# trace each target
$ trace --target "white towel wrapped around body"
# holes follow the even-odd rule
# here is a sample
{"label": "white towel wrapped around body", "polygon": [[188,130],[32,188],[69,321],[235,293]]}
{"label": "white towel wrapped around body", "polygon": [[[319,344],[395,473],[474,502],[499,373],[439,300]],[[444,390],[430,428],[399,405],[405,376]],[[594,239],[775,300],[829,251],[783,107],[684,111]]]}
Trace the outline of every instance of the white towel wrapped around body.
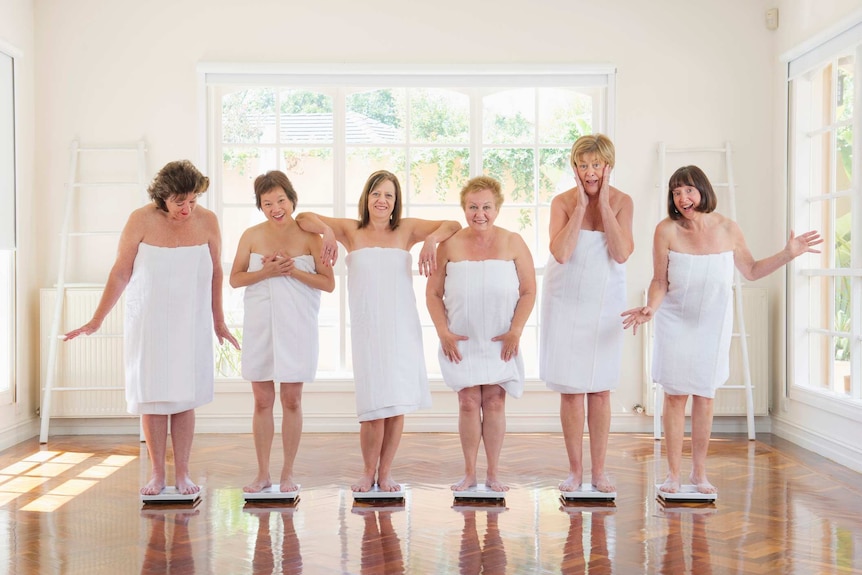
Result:
{"label": "white towel wrapped around body", "polygon": [[560,265],[552,255],[547,264],[543,280],[540,343],[540,377],[551,390],[569,394],[602,392],[615,389],[619,381],[624,330],[620,315],[626,307],[626,281],[625,266],[612,259],[609,253],[605,233],[581,229],[575,251],[566,263]]}
{"label": "white towel wrapped around body", "polygon": [[716,254],[702,255],[683,254],[671,251],[669,255],[668,276],[668,291],[655,316],[655,325],[652,376],[654,382],[661,385],[666,393],[673,395],[694,395],[713,398],[716,390],[729,378],[729,351],[733,326],[732,307],[732,287],[734,268],[733,253],[729,251]]}
{"label": "white towel wrapped around body", "polygon": [[425,364],[421,328],[412,284],[411,254],[403,249],[371,247],[354,250],[347,255],[349,309],[350,313],[353,369],[356,388],[356,407],[360,421],[375,420],[409,413],[432,405]]}
{"label": "white towel wrapped around body", "polygon": [[[246,287],[244,294],[244,313],[241,369],[243,378],[250,381],[299,382],[309,382],[315,379],[319,353],[318,318],[321,296],[320,290],[311,287],[292,277],[280,276],[266,279]],[[312,255],[302,255],[293,258],[296,269],[315,274],[315,263]],[[262,269],[263,255],[253,253],[250,258],[248,272]]]}
{"label": "white towel wrapped around body", "polygon": [[138,248],[131,277],[125,291],[124,346],[127,407],[131,414],[175,414],[212,402],[214,378],[212,304],[212,260],[208,245],[167,248],[141,243]]}
{"label": "white towel wrapped around body", "polygon": [[460,363],[451,362],[444,354],[441,345],[438,352],[441,371],[445,383],[455,391],[478,385],[489,384],[498,384],[510,395],[517,398],[522,396],[524,384],[524,368],[523,357],[520,353],[508,362],[501,359],[502,343],[491,339],[509,331],[516,306],[519,299],[519,282],[514,260],[454,261],[447,263],[444,291],[444,303],[449,328],[454,334],[466,336],[467,340],[457,342],[462,359]]}

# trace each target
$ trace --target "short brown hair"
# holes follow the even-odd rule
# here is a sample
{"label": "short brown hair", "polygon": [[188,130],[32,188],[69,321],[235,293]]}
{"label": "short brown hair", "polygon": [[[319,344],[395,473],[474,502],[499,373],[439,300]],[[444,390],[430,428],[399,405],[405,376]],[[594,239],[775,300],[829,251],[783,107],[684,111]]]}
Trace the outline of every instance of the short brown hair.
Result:
{"label": "short brown hair", "polygon": [[576,140],[572,147],[570,157],[570,165],[576,172],[578,160],[585,155],[593,152],[613,169],[615,162],[615,148],[610,138],[602,134],[593,134],[582,136]]}
{"label": "short brown hair", "polygon": [[402,198],[401,187],[397,177],[391,172],[384,170],[380,170],[371,174],[365,183],[359,202],[358,208],[360,220],[358,228],[361,229],[367,226],[370,221],[370,213],[368,207],[368,199],[371,192],[383,182],[388,180],[394,184],[395,190],[395,204],[391,215],[390,216],[389,227],[393,230],[399,226],[401,217],[402,205]]}
{"label": "short brown hair", "polygon": [[191,193],[198,196],[207,191],[209,184],[209,179],[205,176],[188,160],[181,160],[168,163],[157,173],[147,190],[150,198],[158,208],[168,212],[166,201],[175,196],[183,198]]}
{"label": "short brown hair", "polygon": [[494,198],[495,207],[498,209],[502,206],[504,199],[501,189],[502,189],[501,183],[493,177],[487,176],[478,176],[467,181],[460,193],[460,202],[462,209],[466,209],[466,196],[472,193],[481,191],[487,189],[491,191]]}
{"label": "short brown hair", "polygon": [[696,188],[700,192],[701,198],[700,204],[694,208],[696,211],[706,213],[713,212],[717,206],[717,198],[712,186],[704,172],[697,166],[690,165],[682,167],[676,170],[669,180],[667,204],[669,218],[676,221],[682,217],[675,205],[673,198],[673,190],[680,187],[689,186]]}
{"label": "short brown hair", "polygon": [[256,202],[256,206],[260,211],[261,207],[261,196],[275,188],[281,188],[293,205],[294,210],[296,209],[298,200],[297,194],[286,174],[277,170],[272,170],[257,177],[254,182],[254,190]]}

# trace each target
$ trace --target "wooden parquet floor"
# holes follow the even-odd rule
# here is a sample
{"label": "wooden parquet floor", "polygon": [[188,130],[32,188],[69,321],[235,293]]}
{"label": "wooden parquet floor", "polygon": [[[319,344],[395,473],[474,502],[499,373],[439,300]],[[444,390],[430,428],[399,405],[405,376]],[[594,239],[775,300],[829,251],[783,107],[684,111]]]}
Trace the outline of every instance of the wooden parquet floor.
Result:
{"label": "wooden parquet floor", "polygon": [[[608,468],[617,485],[618,497],[613,507],[563,507],[556,486],[567,470],[560,434],[510,434],[504,442],[502,476],[512,486],[503,507],[455,505],[448,485],[461,476],[460,445],[456,434],[406,434],[395,464],[396,479],[409,485],[403,506],[365,507],[354,505],[349,488],[361,465],[356,434],[305,434],[296,464],[296,476],[302,484],[301,500],[293,507],[250,508],[244,505],[240,487],[252,477],[255,467],[251,435],[197,435],[192,458],[192,476],[206,488],[201,502],[193,508],[143,510],[137,492],[149,469],[145,447],[130,436],[53,437],[45,447],[32,440],[0,453],[0,573],[19,574],[383,574],[680,574],[800,574],[862,573],[862,476],[767,434],[753,443],[740,436],[714,436],[710,454],[710,477],[720,490],[716,506],[664,508],[656,499],[653,485],[665,475],[660,445],[647,435],[611,435]],[[275,450],[272,471],[277,476],[281,456]]]}

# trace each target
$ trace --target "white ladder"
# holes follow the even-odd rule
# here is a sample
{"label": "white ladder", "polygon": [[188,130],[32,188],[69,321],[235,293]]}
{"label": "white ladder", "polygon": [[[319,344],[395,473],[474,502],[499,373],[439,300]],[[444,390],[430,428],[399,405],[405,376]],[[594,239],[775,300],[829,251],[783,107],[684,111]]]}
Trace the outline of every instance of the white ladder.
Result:
{"label": "white ladder", "polygon": [[[77,199],[82,188],[101,188],[109,190],[124,190],[141,193],[142,203],[146,197],[146,148],[143,140],[131,145],[83,146],[76,140],[71,143],[69,175],[65,188],[66,193],[64,212],[60,233],[59,261],[53,315],[48,343],[48,355],[40,411],[41,418],[40,443],[47,443],[51,413],[52,393],[59,392],[122,390],[125,387],[56,387],[58,346],[65,331],[62,322],[66,292],[66,288],[76,285],[66,282],[66,271],[70,238],[93,236],[119,236],[121,230],[85,231],[70,231],[70,223],[73,214],[78,208]],[[85,155],[94,159],[115,156],[118,154],[136,154],[136,173],[134,178],[117,182],[104,182],[82,181],[79,172],[80,166]],[[97,337],[96,333],[89,337]]]}
{"label": "white ladder", "polygon": [[[726,142],[723,147],[711,148],[667,148],[664,142],[660,142],[658,148],[659,172],[659,220],[666,218],[667,202],[666,190],[669,176],[666,167],[667,156],[677,154],[685,156],[716,154],[723,155],[726,178],[726,183],[709,178],[713,188],[725,188],[727,192],[728,208],[726,212],[731,219],[736,220],[735,187],[731,147],[730,142]],[[718,388],[719,392],[723,390],[745,390],[748,439],[753,441],[755,437],[754,406],[748,345],[748,339],[744,319],[741,277],[739,271],[734,269],[734,302],[737,331],[731,335],[739,338],[742,361],[744,383],[740,385],[724,385]],[[661,423],[663,394],[662,387],[652,382],[654,397],[654,439],[661,439],[662,433]],[[648,366],[650,361],[649,346],[650,332],[644,336],[645,356]],[[646,377],[651,381],[651,374],[648,367]]]}

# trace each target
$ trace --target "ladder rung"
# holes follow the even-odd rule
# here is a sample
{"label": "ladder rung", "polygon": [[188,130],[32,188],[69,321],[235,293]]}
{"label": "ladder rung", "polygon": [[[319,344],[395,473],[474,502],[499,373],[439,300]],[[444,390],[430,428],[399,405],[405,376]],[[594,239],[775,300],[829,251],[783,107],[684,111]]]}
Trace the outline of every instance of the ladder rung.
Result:
{"label": "ladder rung", "polygon": [[72,236],[78,237],[81,236],[102,236],[111,235],[115,236],[121,234],[121,231],[79,231],[75,232],[68,232],[67,235],[71,237]]}
{"label": "ladder rung", "polygon": [[140,182],[77,182],[72,184],[74,188],[91,187],[132,187],[132,186],[136,187],[140,186]]}

